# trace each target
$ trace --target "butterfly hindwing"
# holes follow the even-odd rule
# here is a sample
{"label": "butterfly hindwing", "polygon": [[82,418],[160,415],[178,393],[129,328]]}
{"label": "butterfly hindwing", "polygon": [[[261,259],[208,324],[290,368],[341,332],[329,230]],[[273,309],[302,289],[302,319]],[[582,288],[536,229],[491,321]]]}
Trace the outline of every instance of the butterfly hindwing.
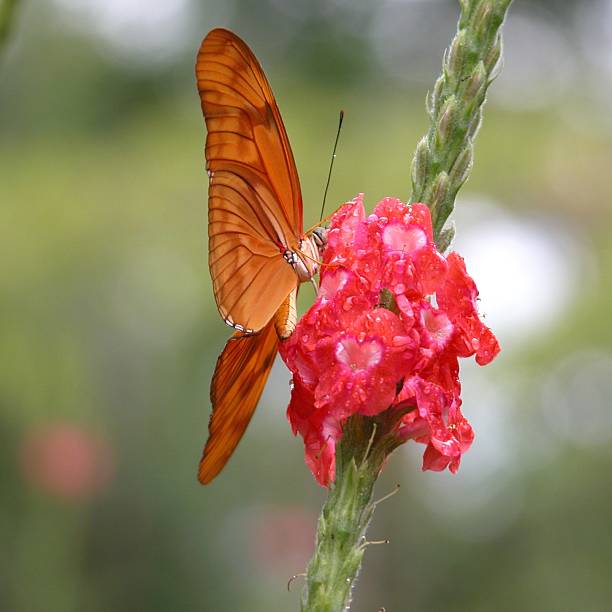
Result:
{"label": "butterfly hindwing", "polygon": [[217,362],[211,385],[211,400],[213,408],[209,424],[209,435],[200,464],[198,477],[202,484],[207,484],[222,470],[242,437],[249,423],[261,395],[277,352],[278,340],[273,320],[260,333],[253,335],[234,334],[228,341]]}

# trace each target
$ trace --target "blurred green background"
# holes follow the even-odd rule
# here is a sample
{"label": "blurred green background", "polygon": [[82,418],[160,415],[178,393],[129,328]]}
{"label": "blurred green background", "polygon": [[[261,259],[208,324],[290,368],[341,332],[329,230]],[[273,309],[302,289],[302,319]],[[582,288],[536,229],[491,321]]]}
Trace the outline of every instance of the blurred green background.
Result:
{"label": "blurred green background", "polygon": [[[278,362],[248,434],[222,476],[206,489],[196,483],[196,467],[207,432],[209,382],[217,356],[230,332],[216,315],[206,258],[206,178],[203,165],[204,128],[193,76],[194,55],[205,32],[218,25],[232,28],[247,40],[262,61],[277,96],[301,175],[307,227],[317,220],[339,108],[347,112],[328,202],[330,210],[363,190],[370,209],[382,195],[409,196],[409,166],[415,144],[427,126],[423,100],[438,73],[443,50],[454,32],[458,10],[454,1],[280,0],[210,2],[191,0],[40,0],[20,3],[11,36],[0,60],[0,366],[0,610],[8,612],[298,610],[299,578],[289,594],[286,580],[303,569],[312,551],[315,520],[324,496],[305,466],[301,441],[292,437],[284,415],[288,397],[288,372]],[[515,1],[506,30],[504,69],[492,89],[477,145],[474,173],[457,200],[457,244],[481,290],[481,308],[504,347],[495,364],[483,369],[464,363],[464,409],[478,436],[456,476],[420,472],[421,447],[409,444],[393,455],[377,487],[381,496],[399,482],[402,491],[379,508],[369,535],[392,540],[390,546],[369,548],[352,610],[422,611],[609,610],[612,604],[612,328],[609,321],[612,304],[612,1]],[[313,295],[305,289],[303,308]]]}

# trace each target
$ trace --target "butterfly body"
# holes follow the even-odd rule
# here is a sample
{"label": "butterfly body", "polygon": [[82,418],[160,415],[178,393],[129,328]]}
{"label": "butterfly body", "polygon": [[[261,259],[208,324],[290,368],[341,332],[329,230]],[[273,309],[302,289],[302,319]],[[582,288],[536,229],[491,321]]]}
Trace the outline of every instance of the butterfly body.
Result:
{"label": "butterfly body", "polygon": [[224,322],[236,330],[218,360],[211,386],[212,415],[209,425],[209,437],[198,469],[201,483],[209,483],[224,466],[244,433],[261,394],[276,354],[279,339],[289,337],[296,325],[296,295],[300,283],[311,281],[318,270],[319,253],[326,236],[321,228],[309,236],[304,235],[302,200],[298,174],[286,132],[270,86],[258,61],[245,42],[228,30],[214,29],[203,39],[196,62],[196,79],[207,130],[205,153],[209,179],[208,204],[209,265],[217,307]]}

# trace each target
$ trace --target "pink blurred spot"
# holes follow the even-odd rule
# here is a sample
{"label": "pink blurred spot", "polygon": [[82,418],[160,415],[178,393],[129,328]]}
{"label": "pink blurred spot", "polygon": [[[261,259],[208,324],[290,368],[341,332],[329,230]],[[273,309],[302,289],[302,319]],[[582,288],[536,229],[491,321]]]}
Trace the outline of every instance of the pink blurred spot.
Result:
{"label": "pink blurred spot", "polygon": [[22,442],[21,451],[21,464],[24,476],[31,484],[54,496],[71,500],[85,499],[104,489],[111,479],[114,471],[110,446],[104,439],[76,425],[65,423],[36,428],[29,431]]}

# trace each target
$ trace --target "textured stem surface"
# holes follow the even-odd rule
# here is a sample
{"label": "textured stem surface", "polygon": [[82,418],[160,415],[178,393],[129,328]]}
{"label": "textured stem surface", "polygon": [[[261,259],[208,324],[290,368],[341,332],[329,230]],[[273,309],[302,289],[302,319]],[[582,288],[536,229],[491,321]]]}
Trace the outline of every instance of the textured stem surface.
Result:
{"label": "textured stem surface", "polygon": [[320,515],[317,530],[315,553],[307,569],[307,577],[302,599],[302,612],[339,612],[349,607],[353,582],[359,571],[366,546],[365,533],[372,517],[375,507],[371,502],[373,488],[386,455],[390,450],[380,429],[377,431],[376,420],[353,416],[347,423],[343,437],[336,450],[336,478],[330,488],[327,500]]}
{"label": "textured stem surface", "polygon": [[437,247],[443,252],[451,242],[453,235],[452,227],[444,230],[444,225],[453,209],[456,194],[469,175],[473,160],[473,142],[481,123],[482,109],[488,88],[495,76],[502,50],[501,27],[512,0],[460,0],[461,13],[456,34],[444,57],[442,72],[427,100],[427,110],[431,120],[429,130],[418,144],[412,164],[412,193],[411,202],[424,202],[430,207]]}

